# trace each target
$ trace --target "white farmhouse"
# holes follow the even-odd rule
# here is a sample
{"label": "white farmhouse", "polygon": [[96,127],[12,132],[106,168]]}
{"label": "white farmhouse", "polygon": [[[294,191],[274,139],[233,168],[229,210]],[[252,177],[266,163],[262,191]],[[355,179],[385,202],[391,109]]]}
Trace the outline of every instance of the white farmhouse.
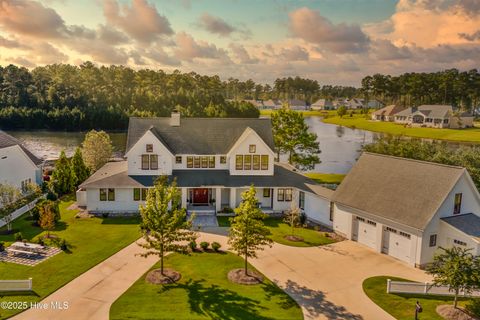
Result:
{"label": "white farmhouse", "polygon": [[42,170],[41,165],[43,161],[35,156],[27,149],[15,138],[0,130],[0,184],[8,184],[13,185],[22,190],[24,190],[29,183],[34,183],[41,184],[42,180]]}
{"label": "white farmhouse", "polygon": [[466,112],[462,113],[455,113],[453,107],[450,105],[419,105],[421,106],[409,108],[395,114],[393,119],[397,123],[404,124],[415,127],[449,128],[462,128],[473,127],[473,122],[474,118],[472,114]]}
{"label": "white farmhouse", "polygon": [[311,220],[332,226],[329,217],[330,207],[329,190],[319,186],[312,180],[294,171],[288,166],[273,162],[275,157],[271,123],[270,119],[189,118],[180,118],[179,113],[173,113],[171,117],[155,118],[130,118],[128,132],[126,152],[124,161],[108,163],[84,182],[77,193],[77,202],[91,213],[106,213],[121,214],[138,212],[140,204],[144,202],[148,188],[152,187],[155,179],[159,176],[164,175],[176,180],[182,194],[182,206],[190,212],[194,211],[206,214],[214,214],[225,208],[236,208],[241,200],[241,193],[253,184],[256,188],[260,207],[267,213],[283,212],[291,208],[292,204],[303,209]]}
{"label": "white farmhouse", "polygon": [[413,266],[421,267],[430,262],[439,247],[459,246],[472,249],[473,254],[480,255],[480,196],[470,176],[465,168],[375,154],[364,153],[337,189],[332,198],[334,202],[333,213],[333,227],[336,232],[343,235],[347,238],[363,244],[378,252],[390,255],[406,262]]}

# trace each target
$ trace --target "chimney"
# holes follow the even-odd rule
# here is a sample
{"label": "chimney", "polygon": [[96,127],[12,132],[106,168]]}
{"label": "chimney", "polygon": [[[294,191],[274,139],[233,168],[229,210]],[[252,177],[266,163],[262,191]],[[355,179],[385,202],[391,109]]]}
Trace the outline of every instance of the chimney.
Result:
{"label": "chimney", "polygon": [[174,109],[171,114],[170,125],[174,127],[180,126],[180,112],[175,109]]}

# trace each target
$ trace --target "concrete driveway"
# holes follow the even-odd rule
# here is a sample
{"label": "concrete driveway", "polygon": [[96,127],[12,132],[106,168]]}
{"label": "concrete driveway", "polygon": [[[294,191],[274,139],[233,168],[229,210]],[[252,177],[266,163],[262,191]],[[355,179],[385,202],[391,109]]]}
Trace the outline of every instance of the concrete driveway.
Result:
{"label": "concrete driveway", "polygon": [[[378,254],[367,248],[351,241],[345,241],[321,247],[301,248],[291,247],[278,244],[259,253],[259,259],[250,261],[255,267],[280,286],[301,305],[306,319],[394,319],[369,300],[362,290],[362,281],[369,277],[379,275],[391,275],[419,281],[424,281],[428,279],[424,272],[410,267],[390,257]],[[27,310],[13,319],[98,319],[105,320],[109,318],[109,310],[112,303],[155,263],[156,257],[142,258],[134,255],[142,250],[134,243],[83,274],[55,292],[43,301],[48,303],[55,301],[66,301],[70,304],[68,310]],[[222,248],[227,248],[227,238],[222,235],[222,229],[218,228],[214,231],[221,234],[201,233],[199,241],[216,241],[222,244]]]}

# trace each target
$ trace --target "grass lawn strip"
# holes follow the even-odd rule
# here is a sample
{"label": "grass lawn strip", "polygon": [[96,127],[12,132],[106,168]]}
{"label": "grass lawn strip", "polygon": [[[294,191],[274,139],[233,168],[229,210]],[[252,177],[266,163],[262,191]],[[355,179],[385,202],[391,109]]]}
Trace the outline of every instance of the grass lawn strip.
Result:
{"label": "grass lawn strip", "polygon": [[309,173],[305,173],[304,175],[314,180],[318,183],[329,184],[340,184],[345,177],[347,175],[343,174],[327,173],[322,173],[313,172]]}
{"label": "grass lawn strip", "polygon": [[[410,281],[395,277],[381,276],[369,278],[363,282],[363,290],[371,300],[398,320],[410,320],[414,318],[416,301],[419,301],[424,311],[419,315],[419,319],[432,320],[444,320],[441,316],[437,314],[436,309],[437,305],[453,304],[453,297],[429,295],[395,294],[387,294],[386,291],[387,279],[390,279],[394,281]],[[464,306],[467,300],[465,299],[459,299],[459,306]]]}
{"label": "grass lawn strip", "polygon": [[[172,254],[165,257],[165,266],[181,273],[181,278],[178,283],[167,285],[156,285],[145,282],[145,274],[125,292],[112,306],[110,310],[110,319],[255,319],[303,319],[302,311],[295,301],[273,283],[266,278],[262,284],[256,285],[243,285],[232,283],[227,279],[227,275],[230,270],[243,267],[243,259],[231,253],[215,253],[194,253],[190,255]],[[160,268],[158,264],[151,269]]]}
{"label": "grass lawn strip", "polygon": [[[69,250],[61,253],[33,267],[1,262],[0,267],[0,279],[25,279],[32,278],[34,292],[30,294],[18,293],[14,295],[6,295],[0,296],[0,302],[7,301],[24,301],[28,302],[41,300],[78,276],[130,244],[140,237],[137,218],[97,218],[75,219],[76,210],[66,210],[74,202],[71,198],[60,202],[61,219],[55,230],[50,233],[66,240],[69,246]],[[31,239],[44,234],[42,229],[32,225],[33,221],[29,219],[28,213],[13,221],[13,228],[21,231],[24,238]],[[22,310],[1,310],[0,318],[7,318]],[[13,235],[1,235],[0,240],[7,244],[14,242]]]}

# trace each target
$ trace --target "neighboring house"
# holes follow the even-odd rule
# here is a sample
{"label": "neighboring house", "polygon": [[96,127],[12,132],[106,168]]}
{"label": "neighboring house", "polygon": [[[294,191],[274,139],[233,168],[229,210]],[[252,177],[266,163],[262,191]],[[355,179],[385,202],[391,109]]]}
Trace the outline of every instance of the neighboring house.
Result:
{"label": "neighboring house", "polygon": [[290,99],[285,102],[285,104],[292,110],[308,110],[309,108],[307,104],[304,100],[292,99]]}
{"label": "neighboring house", "polygon": [[473,254],[480,255],[480,196],[466,168],[369,153],[363,153],[356,164],[339,186],[332,197],[334,230],[347,238],[365,245],[376,251],[395,257],[417,267],[421,267],[430,262],[439,247],[459,246],[472,249]]}
{"label": "neighboring house", "polygon": [[360,109],[364,108],[364,100],[359,98],[354,98],[350,99],[346,99],[345,101],[346,103],[346,107],[349,109]]}
{"label": "neighboring house", "polygon": [[263,104],[262,100],[247,99],[242,101],[247,102],[253,104],[256,108],[261,109],[265,109],[265,108]]}
{"label": "neighboring house", "polygon": [[282,103],[278,100],[274,100],[271,99],[263,101],[263,105],[265,109],[280,109],[282,107]]}
{"label": "neighboring house", "polygon": [[40,185],[42,182],[42,160],[38,158],[22,145],[20,141],[4,132],[0,130],[0,184],[10,184],[15,186],[21,190],[25,190],[28,183],[35,183]]}
{"label": "neighboring house", "polygon": [[368,108],[378,109],[383,107],[384,105],[383,103],[375,99],[371,100],[369,100],[366,106]]}
{"label": "neighboring house", "polygon": [[405,109],[404,107],[397,105],[390,105],[376,111],[372,113],[372,120],[383,121],[393,121],[395,120],[394,116]]}
{"label": "neighboring house", "polygon": [[190,118],[180,118],[179,113],[173,113],[171,117],[155,118],[130,118],[128,132],[125,161],[107,163],[84,182],[77,193],[77,203],[93,213],[122,213],[138,212],[139,205],[144,202],[148,188],[152,187],[155,179],[161,175],[167,175],[170,180],[175,179],[181,191],[181,206],[192,212],[207,214],[213,214],[225,208],[235,208],[241,203],[241,193],[246,190],[253,184],[256,188],[260,207],[267,213],[283,212],[289,210],[293,204],[302,208],[310,219],[331,226],[329,218],[330,206],[329,191],[318,185],[312,180],[296,172],[289,165],[282,165],[274,162],[275,155],[271,119]]}
{"label": "neighboring house", "polygon": [[334,110],[335,108],[333,102],[329,100],[325,99],[319,99],[311,105],[310,109],[313,110]]}
{"label": "neighboring house", "polygon": [[473,114],[465,113],[456,114],[451,105],[421,105],[421,106],[409,108],[396,114],[395,117],[395,122],[411,126],[418,127],[449,128],[460,128],[473,127]]}

